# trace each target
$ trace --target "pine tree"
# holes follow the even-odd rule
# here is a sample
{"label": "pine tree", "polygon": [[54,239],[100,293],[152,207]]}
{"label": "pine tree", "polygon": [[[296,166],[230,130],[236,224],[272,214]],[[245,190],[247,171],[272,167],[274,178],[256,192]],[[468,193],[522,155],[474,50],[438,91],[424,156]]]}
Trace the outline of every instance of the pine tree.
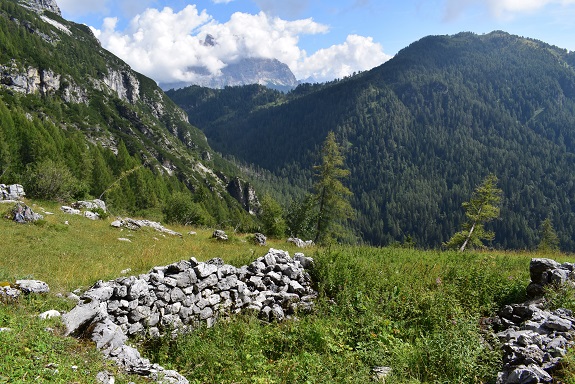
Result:
{"label": "pine tree", "polygon": [[495,175],[491,174],[484,179],[484,181],[475,190],[470,201],[463,203],[467,220],[464,224],[462,230],[458,232],[444,245],[449,248],[459,248],[460,253],[464,251],[468,245],[479,247],[483,246],[482,240],[492,241],[494,237],[494,232],[485,230],[483,225],[499,217],[500,211],[499,205],[501,201],[501,196],[502,192],[497,186],[498,179]]}
{"label": "pine tree", "polygon": [[317,243],[324,242],[329,238],[336,237],[341,234],[341,222],[352,217],[353,211],[349,199],[352,195],[351,191],[343,185],[341,180],[349,176],[350,171],[344,168],[344,157],[341,153],[341,149],[336,141],[334,132],[330,131],[325,141],[321,152],[322,158],[322,164],[318,166],[313,167],[316,172],[315,197],[318,210],[318,214],[315,231],[315,237],[314,241]]}
{"label": "pine tree", "polygon": [[546,252],[553,252],[559,250],[559,239],[552,225],[550,218],[546,218],[541,224],[540,233],[540,241],[537,248],[539,251]]}

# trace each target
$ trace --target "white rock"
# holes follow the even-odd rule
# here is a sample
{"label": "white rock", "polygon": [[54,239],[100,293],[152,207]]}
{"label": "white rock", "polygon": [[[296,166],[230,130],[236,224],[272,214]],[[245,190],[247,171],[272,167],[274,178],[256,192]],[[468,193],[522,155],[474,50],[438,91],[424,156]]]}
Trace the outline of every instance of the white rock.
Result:
{"label": "white rock", "polygon": [[48,319],[61,316],[60,312],[59,312],[55,310],[50,310],[40,314],[38,317],[42,319]]}

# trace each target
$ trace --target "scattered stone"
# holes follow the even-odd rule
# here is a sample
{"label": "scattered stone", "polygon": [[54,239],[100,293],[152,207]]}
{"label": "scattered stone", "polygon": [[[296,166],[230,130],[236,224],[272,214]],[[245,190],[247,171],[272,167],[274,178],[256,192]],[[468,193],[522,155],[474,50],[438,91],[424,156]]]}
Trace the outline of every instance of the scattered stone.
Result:
{"label": "scattered stone", "polygon": [[288,243],[292,243],[295,245],[299,248],[306,248],[315,245],[313,241],[311,240],[309,240],[305,241],[298,238],[288,238],[287,241]]}
{"label": "scattered stone", "polygon": [[261,233],[255,233],[254,236],[254,243],[260,246],[265,246],[267,241],[267,239],[265,235]]}
{"label": "scattered stone", "polygon": [[376,367],[372,368],[372,379],[377,382],[385,383],[385,379],[390,375],[392,371],[392,367],[379,366],[381,367]]}
{"label": "scattered stone", "polygon": [[126,238],[118,238],[119,241],[131,243],[132,241],[130,239]]}
{"label": "scattered stone", "polygon": [[176,236],[182,237],[182,234],[164,227],[159,222],[155,222],[147,220],[137,220],[129,218],[122,219],[120,218],[112,222],[110,226],[117,228],[125,228],[136,231],[143,227],[147,227],[152,228],[159,232],[171,235]]}
{"label": "scattered stone", "polygon": [[115,384],[115,379],[113,375],[107,371],[101,371],[96,375],[96,379],[97,383],[104,384]]}
{"label": "scattered stone", "polygon": [[59,317],[61,316],[60,312],[59,312],[55,310],[50,310],[40,314],[38,317],[41,319],[48,319],[52,318]]}
{"label": "scattered stone", "polygon": [[189,233],[188,231],[188,235],[194,236],[198,234],[194,231],[190,231]]}
{"label": "scattered stone", "polygon": [[74,215],[81,215],[81,211],[78,209],[73,208],[69,206],[61,206],[61,208],[60,208],[64,213]]}
{"label": "scattered stone", "polygon": [[0,286],[0,301],[14,301],[18,299],[21,293],[21,291],[17,289],[10,286]]}
{"label": "scattered stone", "polygon": [[227,241],[228,239],[228,237],[226,233],[222,230],[215,230],[212,235],[212,238],[214,238],[217,240],[223,241]]}
{"label": "scattered stone", "polygon": [[87,218],[91,220],[98,220],[101,218],[100,215],[94,212],[90,211],[85,211],[83,215]]}
{"label": "scattered stone", "polygon": [[22,202],[18,202],[14,207],[11,212],[11,216],[14,222],[23,224],[28,223],[35,222],[39,220],[43,219],[43,216],[32,211],[32,209]]}
{"label": "scattered stone", "polygon": [[11,328],[1,327],[0,328],[0,333],[5,332],[11,332],[12,330]]}
{"label": "scattered stone", "polygon": [[107,212],[107,208],[105,202],[99,199],[93,199],[95,200],[87,201],[78,201],[72,204],[72,207],[76,209],[81,210],[95,211],[100,209],[104,212]]}
{"label": "scattered stone", "polygon": [[49,287],[47,283],[37,280],[17,280],[16,285],[22,292],[27,294],[32,293],[49,293]]}

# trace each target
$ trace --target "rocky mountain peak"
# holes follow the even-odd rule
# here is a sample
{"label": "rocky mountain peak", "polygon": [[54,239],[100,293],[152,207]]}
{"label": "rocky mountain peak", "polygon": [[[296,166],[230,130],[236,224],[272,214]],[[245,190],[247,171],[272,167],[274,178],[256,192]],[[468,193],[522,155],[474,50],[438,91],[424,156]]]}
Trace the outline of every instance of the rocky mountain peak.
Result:
{"label": "rocky mountain peak", "polygon": [[[255,84],[263,85],[267,87],[284,91],[294,89],[299,83],[295,76],[287,65],[276,59],[258,58],[248,57],[229,64],[221,70],[221,74],[213,75],[206,67],[190,67],[187,69],[197,75],[196,80],[190,83],[183,82],[162,84],[163,90],[183,88],[192,85],[197,85],[205,87],[220,89],[229,86],[237,86]],[[206,46],[213,46],[217,44],[211,35],[207,35],[203,44]]]}
{"label": "rocky mountain peak", "polygon": [[34,10],[38,12],[46,10],[57,14],[61,16],[61,11],[55,0],[23,0],[22,3],[25,6]]}

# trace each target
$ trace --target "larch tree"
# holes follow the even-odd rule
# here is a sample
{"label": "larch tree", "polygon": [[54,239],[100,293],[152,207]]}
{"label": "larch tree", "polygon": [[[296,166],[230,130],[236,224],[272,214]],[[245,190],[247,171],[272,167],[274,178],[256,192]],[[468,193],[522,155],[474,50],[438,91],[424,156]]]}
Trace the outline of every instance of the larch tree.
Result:
{"label": "larch tree", "polygon": [[341,223],[346,220],[352,218],[354,212],[348,199],[352,196],[352,192],[344,185],[341,180],[349,176],[350,171],[344,168],[344,158],[340,147],[336,141],[335,135],[331,130],[328,134],[321,151],[321,165],[314,166],[315,174],[317,180],[314,187],[317,210],[317,218],[315,228],[315,237],[314,241],[317,243],[323,242],[329,238],[336,237],[340,233],[342,228]]}
{"label": "larch tree", "polygon": [[537,247],[538,250],[544,252],[554,252],[559,251],[559,239],[552,225],[551,219],[548,217],[541,223],[540,232],[540,241]]}
{"label": "larch tree", "polygon": [[479,247],[483,246],[482,240],[486,240],[490,241],[494,239],[494,232],[488,231],[484,228],[485,224],[499,217],[502,191],[497,186],[498,178],[494,175],[490,173],[484,180],[475,190],[470,200],[462,204],[464,208],[467,219],[463,225],[463,229],[452,236],[452,238],[444,245],[449,248],[458,248],[460,252],[464,251],[468,245]]}

